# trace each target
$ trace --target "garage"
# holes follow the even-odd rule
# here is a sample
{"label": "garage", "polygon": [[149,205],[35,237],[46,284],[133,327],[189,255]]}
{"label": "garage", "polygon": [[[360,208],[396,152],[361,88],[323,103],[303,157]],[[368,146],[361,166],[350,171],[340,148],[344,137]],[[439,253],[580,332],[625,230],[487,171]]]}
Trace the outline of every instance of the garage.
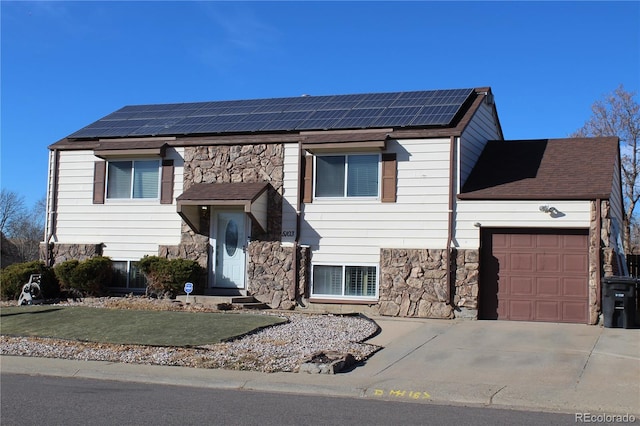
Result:
{"label": "garage", "polygon": [[526,229],[496,229],[484,228],[481,235],[481,269],[479,287],[479,319],[579,323],[588,323],[588,230]]}

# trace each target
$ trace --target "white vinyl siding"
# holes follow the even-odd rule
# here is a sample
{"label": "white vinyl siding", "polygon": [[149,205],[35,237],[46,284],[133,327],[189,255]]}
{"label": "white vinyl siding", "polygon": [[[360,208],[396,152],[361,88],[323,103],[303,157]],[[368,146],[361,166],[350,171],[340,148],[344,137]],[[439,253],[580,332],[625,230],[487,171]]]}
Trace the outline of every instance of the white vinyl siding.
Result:
{"label": "white vinyl siding", "polygon": [[[153,199],[129,199],[123,200],[111,199],[105,204],[93,204],[93,184],[94,162],[100,160],[90,151],[61,151],[59,163],[57,215],[55,242],[66,244],[104,244],[104,255],[117,259],[137,260],[146,255],[157,255],[159,245],[176,245],[180,243],[181,229],[181,219],[177,213],[175,204],[160,204],[157,198]],[[173,200],[183,192],[183,148],[168,149],[165,158],[174,160],[175,170],[174,177]]]}
{"label": "white vinyl siding", "polygon": [[458,180],[460,187],[464,184],[488,140],[497,140],[502,139],[497,125],[497,121],[493,114],[493,107],[483,102],[478,109],[459,139],[458,153],[459,163],[459,175]]}
{"label": "white vinyl siding", "polygon": [[297,208],[299,192],[299,166],[300,158],[299,145],[296,143],[289,143],[284,145],[283,186],[282,227],[281,242],[293,243],[296,237],[297,219]]}
{"label": "white vinyl siding", "polygon": [[352,198],[330,199],[317,198],[311,203],[305,203],[301,230],[300,243],[311,246],[313,263],[335,264],[338,259],[343,264],[356,265],[379,262],[381,248],[445,248],[447,239],[449,168],[449,138],[437,139],[419,139],[398,141],[388,140],[386,152],[397,154],[397,199],[395,203],[382,203],[378,200]]}
{"label": "white vinyl siding", "polygon": [[[590,210],[591,206],[590,201],[513,200],[458,200],[456,212],[454,243],[457,248],[476,249],[480,246],[480,227],[473,225],[478,223],[481,227],[504,228],[589,228],[591,217]],[[540,205],[548,205],[557,209],[560,214],[553,217],[548,213],[540,211]]]}
{"label": "white vinyl siding", "polygon": [[610,203],[611,209],[611,216],[616,219],[621,227],[623,223],[624,211],[623,213],[624,205],[621,190],[620,162],[617,157],[613,177],[613,183],[612,187]]}

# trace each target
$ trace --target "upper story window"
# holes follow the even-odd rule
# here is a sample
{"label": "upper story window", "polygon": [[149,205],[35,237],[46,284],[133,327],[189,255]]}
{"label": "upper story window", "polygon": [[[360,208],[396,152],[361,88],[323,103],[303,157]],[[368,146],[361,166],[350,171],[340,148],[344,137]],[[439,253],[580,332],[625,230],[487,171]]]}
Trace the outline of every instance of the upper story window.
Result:
{"label": "upper story window", "polygon": [[315,197],[378,197],[380,185],[380,154],[350,155],[322,155],[316,156]]}
{"label": "upper story window", "polygon": [[107,199],[158,199],[159,195],[160,164],[160,160],[134,160],[130,161],[109,161],[107,172]]}

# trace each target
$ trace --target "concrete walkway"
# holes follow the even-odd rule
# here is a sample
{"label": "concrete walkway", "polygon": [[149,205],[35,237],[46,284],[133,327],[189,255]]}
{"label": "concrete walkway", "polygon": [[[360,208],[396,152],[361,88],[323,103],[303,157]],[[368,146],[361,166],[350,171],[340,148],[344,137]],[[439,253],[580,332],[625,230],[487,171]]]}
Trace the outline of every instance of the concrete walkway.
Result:
{"label": "concrete walkway", "polygon": [[492,321],[460,321],[403,319],[375,317],[382,331],[369,341],[385,347],[364,364],[348,372],[335,375],[314,375],[303,373],[267,373],[124,364],[94,361],[81,361],[5,356],[0,357],[0,370],[6,373],[37,374],[221,388],[284,392],[432,403],[476,405],[574,413],[631,414],[640,419],[640,329],[612,329],[589,325]]}

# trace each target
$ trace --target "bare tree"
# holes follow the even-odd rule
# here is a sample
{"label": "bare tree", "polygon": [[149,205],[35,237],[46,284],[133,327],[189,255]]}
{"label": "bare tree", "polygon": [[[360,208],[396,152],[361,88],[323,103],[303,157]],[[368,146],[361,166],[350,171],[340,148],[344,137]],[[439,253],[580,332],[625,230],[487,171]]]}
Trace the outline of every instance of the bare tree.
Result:
{"label": "bare tree", "polygon": [[623,195],[625,200],[625,216],[623,226],[623,242],[625,251],[630,254],[631,248],[632,228],[636,227],[638,222],[634,214],[636,206],[640,198],[640,166],[638,162],[640,153],[638,145],[640,141],[640,106],[635,98],[637,92],[627,92],[621,84],[617,89],[598,100],[592,106],[592,115],[584,125],[571,136],[575,137],[598,136],[616,136],[620,139],[621,147],[621,159]]}
{"label": "bare tree", "polygon": [[13,192],[2,189],[0,196],[0,224],[2,228],[2,245],[3,267],[14,262],[24,262],[39,259],[39,245],[44,237],[44,228],[46,203],[44,197],[36,202],[32,208],[27,209],[24,204],[24,198]]}
{"label": "bare tree", "polygon": [[8,227],[12,221],[23,215],[25,211],[25,205],[24,198],[13,191],[2,189],[0,192],[0,232],[7,235]]}
{"label": "bare tree", "polygon": [[8,228],[8,234],[10,237],[10,241],[14,244],[17,249],[17,254],[22,262],[39,259],[39,244],[44,238],[45,199],[43,198],[37,201],[31,209],[25,211],[11,222]]}

